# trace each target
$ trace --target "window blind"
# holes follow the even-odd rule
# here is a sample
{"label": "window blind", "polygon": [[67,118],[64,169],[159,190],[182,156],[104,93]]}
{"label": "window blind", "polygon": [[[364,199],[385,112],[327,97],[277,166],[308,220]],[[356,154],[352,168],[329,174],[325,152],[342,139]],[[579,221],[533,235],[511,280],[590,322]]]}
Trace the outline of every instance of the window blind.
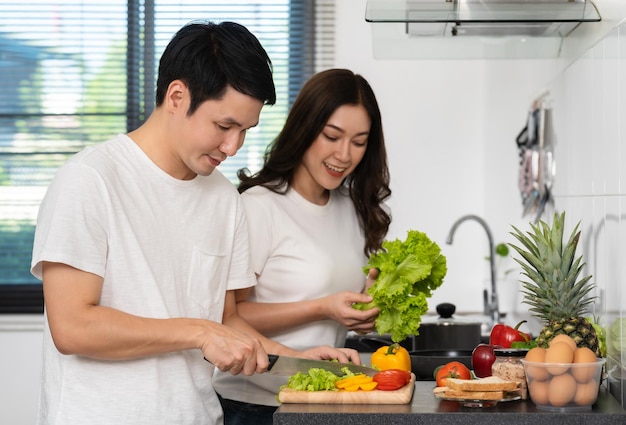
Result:
{"label": "window blind", "polygon": [[236,171],[244,166],[255,172],[260,167],[265,148],[281,128],[291,103],[302,85],[317,70],[328,67],[333,58],[327,47],[320,48],[320,40],[329,40],[322,32],[332,27],[328,20],[334,18],[332,0],[316,0],[238,0],[202,2],[167,0],[69,0],[62,2],[46,0],[23,2],[0,0],[0,70],[3,80],[0,90],[0,312],[23,312],[42,311],[41,285],[29,272],[37,208],[56,169],[72,155],[88,145],[101,142],[119,133],[125,133],[139,126],[153,110],[156,75],[160,55],[174,33],[183,25],[193,20],[234,21],[244,25],[259,38],[272,60],[277,91],[277,104],[263,108],[259,126],[248,132],[244,146],[237,155],[220,165],[220,170],[236,185]]}

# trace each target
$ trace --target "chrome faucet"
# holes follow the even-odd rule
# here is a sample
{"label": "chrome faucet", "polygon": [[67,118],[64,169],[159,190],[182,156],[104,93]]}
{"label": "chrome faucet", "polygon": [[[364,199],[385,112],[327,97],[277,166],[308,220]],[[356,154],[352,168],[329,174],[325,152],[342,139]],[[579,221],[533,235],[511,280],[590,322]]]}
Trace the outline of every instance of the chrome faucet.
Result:
{"label": "chrome faucet", "polygon": [[496,283],[495,250],[494,243],[491,231],[485,220],[475,215],[465,215],[458,219],[453,225],[447,237],[446,242],[448,244],[452,244],[455,231],[461,223],[467,220],[473,220],[482,225],[487,235],[489,246],[489,256],[491,276],[491,294],[490,301],[486,289],[483,293],[484,309],[484,314],[490,317],[492,326],[500,322],[500,317],[498,297]]}

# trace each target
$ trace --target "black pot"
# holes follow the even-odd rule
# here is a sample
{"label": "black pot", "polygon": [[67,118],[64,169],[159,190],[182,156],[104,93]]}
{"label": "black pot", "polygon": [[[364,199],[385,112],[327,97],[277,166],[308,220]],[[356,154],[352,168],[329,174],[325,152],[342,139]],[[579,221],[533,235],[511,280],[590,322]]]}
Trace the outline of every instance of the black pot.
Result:
{"label": "black pot", "polygon": [[[361,352],[373,352],[382,347],[391,345],[393,342],[390,335],[385,335],[371,334],[369,335],[359,336],[354,341],[349,344],[344,345],[349,348],[353,348]],[[413,351],[413,338],[410,337],[398,343],[408,351]]]}
{"label": "black pot", "polygon": [[[455,306],[449,303],[442,303],[436,306],[439,317],[434,321],[423,321],[420,325],[418,331],[419,335],[411,336],[399,343],[409,351],[426,350],[472,350],[482,342],[481,333],[482,322],[466,321],[462,318],[454,318]],[[391,336],[373,333],[363,336],[359,335],[346,340],[346,347],[353,348],[361,352],[372,352],[381,347],[392,343]]]}
{"label": "black pot", "polygon": [[471,370],[471,364],[472,350],[458,350],[450,349],[448,350],[419,350],[410,352],[411,364],[412,371],[418,380],[435,380],[434,372],[437,367],[452,361],[459,361]]}
{"label": "black pot", "polygon": [[[409,351],[411,362],[411,370],[415,375],[417,380],[435,380],[434,375],[434,370],[438,367],[452,361],[458,361],[462,363],[471,370],[471,358],[473,349],[447,349],[425,350],[412,350],[408,346],[408,340],[404,340],[405,344],[400,343]],[[367,348],[358,351],[365,352],[372,352],[383,346],[390,345],[392,342],[390,336],[377,336],[369,335],[358,337],[358,343]],[[352,346],[349,348],[356,348]]]}
{"label": "black pot", "polygon": [[435,307],[440,316],[434,321],[421,323],[418,330],[419,334],[414,337],[414,343],[413,350],[473,350],[477,345],[481,343],[481,323],[477,322],[465,321],[461,318],[454,318],[455,306],[449,303],[442,303]]}

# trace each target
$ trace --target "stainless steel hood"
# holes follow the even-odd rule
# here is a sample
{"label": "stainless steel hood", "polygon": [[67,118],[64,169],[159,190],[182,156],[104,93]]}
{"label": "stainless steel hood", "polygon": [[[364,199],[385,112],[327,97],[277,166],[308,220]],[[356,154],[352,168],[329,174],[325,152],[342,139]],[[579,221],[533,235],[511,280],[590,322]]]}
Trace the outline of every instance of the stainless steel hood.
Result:
{"label": "stainless steel hood", "polygon": [[[434,38],[447,38],[470,39],[463,42],[455,42],[460,46],[480,43],[491,47],[475,49],[481,57],[490,52],[493,57],[507,57],[502,55],[507,52],[515,57],[557,57],[562,39],[566,37],[582,23],[592,23],[601,21],[600,14],[592,0],[368,0],[366,8],[365,21],[372,23],[373,30],[379,33],[381,28],[396,26],[392,32],[398,33],[399,26],[403,28],[404,37],[413,38],[428,37],[432,46]],[[377,39],[389,39],[389,35],[374,35],[374,45]],[[495,45],[501,46],[502,53],[492,52]],[[519,44],[518,48],[511,50],[512,44]],[[387,55],[391,51],[387,48],[383,48]],[[468,52],[465,46],[459,49]]]}

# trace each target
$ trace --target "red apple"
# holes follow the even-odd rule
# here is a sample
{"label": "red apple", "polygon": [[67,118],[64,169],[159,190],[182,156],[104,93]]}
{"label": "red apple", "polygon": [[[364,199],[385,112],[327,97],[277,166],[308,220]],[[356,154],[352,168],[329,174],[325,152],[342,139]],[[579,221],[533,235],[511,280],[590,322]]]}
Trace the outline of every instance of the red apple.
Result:
{"label": "red apple", "polygon": [[492,375],[492,365],[496,359],[494,351],[494,346],[487,344],[480,344],[476,346],[472,353],[472,358],[471,362],[474,373],[478,378],[482,378],[487,377]]}

